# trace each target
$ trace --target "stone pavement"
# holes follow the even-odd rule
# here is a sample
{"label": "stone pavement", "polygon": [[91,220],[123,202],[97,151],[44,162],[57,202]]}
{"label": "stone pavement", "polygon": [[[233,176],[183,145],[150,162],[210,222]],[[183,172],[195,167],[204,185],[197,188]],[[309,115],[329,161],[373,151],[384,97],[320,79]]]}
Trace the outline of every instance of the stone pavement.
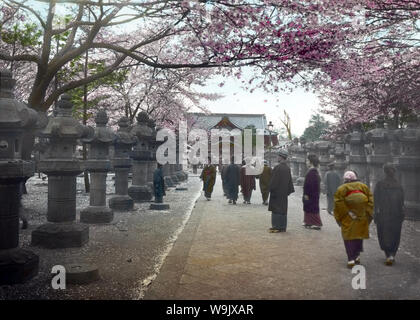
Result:
{"label": "stone pavement", "polygon": [[[221,181],[219,174],[211,201],[206,201],[203,195],[199,198],[188,222],[162,266],[158,275],[146,293],[144,299],[420,299],[420,256],[419,252],[420,222],[406,221],[404,224],[401,245],[396,264],[390,268],[384,265],[384,255],[378,245],[375,226],[371,226],[371,239],[365,240],[364,247],[365,251],[361,256],[362,264],[366,269],[366,290],[356,290],[352,289],[352,280],[355,275],[346,266],[347,260],[340,230],[333,217],[322,209],[321,216],[324,226],[321,231],[309,230],[302,227],[303,214],[301,202],[302,188],[296,186],[296,191],[289,199],[288,229],[286,233],[270,234],[267,229],[271,226],[271,213],[263,206],[259,190],[254,191],[250,205],[244,205],[240,200],[236,206],[230,205],[222,195]],[[326,206],[325,196],[321,197],[321,208]]]}

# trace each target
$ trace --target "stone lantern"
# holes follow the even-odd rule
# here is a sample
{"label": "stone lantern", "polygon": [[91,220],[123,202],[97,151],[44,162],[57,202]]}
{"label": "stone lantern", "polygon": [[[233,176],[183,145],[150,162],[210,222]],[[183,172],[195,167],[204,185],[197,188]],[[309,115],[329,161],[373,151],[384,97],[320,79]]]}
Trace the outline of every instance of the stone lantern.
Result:
{"label": "stone lantern", "polygon": [[13,90],[16,82],[12,77],[12,72],[2,69],[0,71],[0,202],[0,285],[8,285],[25,282],[38,274],[39,259],[37,255],[28,250],[19,249],[19,208],[21,204],[21,185],[27,177],[34,175],[34,162],[22,160],[22,152],[24,135],[24,131],[28,128],[34,127],[37,121],[38,116],[36,112],[14,98]]}
{"label": "stone lantern", "polygon": [[417,118],[409,122],[407,128],[399,130],[396,139],[401,143],[401,155],[396,157],[395,158],[395,163],[401,175],[401,183],[404,190],[405,202],[405,210],[406,218],[414,220],[420,220],[420,126],[419,115]]}
{"label": "stone lantern", "polygon": [[131,198],[136,201],[150,201],[153,197],[152,191],[148,185],[148,163],[151,158],[151,144],[155,138],[153,129],[149,127],[149,118],[146,112],[140,112],[137,117],[137,124],[132,128],[131,133],[139,139],[131,154],[131,158],[133,159],[133,174],[132,185],[128,188],[128,193]]}
{"label": "stone lantern", "polygon": [[343,177],[346,169],[348,165],[347,162],[347,152],[345,148],[345,142],[342,137],[337,137],[336,142],[334,150],[334,154],[335,162],[334,160],[335,166],[335,168],[341,179]]}
{"label": "stone lantern", "polygon": [[50,119],[45,129],[41,132],[41,136],[48,139],[48,148],[45,158],[39,162],[39,170],[48,175],[48,206],[47,217],[48,223],[42,225],[32,232],[32,245],[50,248],[59,248],[80,247],[87,243],[89,238],[89,227],[84,224],[76,223],[76,176],[83,171],[81,162],[75,157],[75,152],[77,140],[93,134],[93,129],[82,125],[72,117],[72,104],[69,95],[63,94],[57,105],[57,114]]}
{"label": "stone lantern", "polygon": [[94,136],[82,139],[83,142],[88,144],[88,159],[84,162],[85,169],[89,171],[91,180],[90,195],[90,206],[80,212],[80,221],[84,223],[110,223],[113,219],[113,210],[107,207],[106,198],[106,183],[107,173],[111,168],[111,163],[109,159],[109,148],[115,139],[115,135],[109,127],[106,127],[109,119],[105,111],[103,109],[96,114],[95,120],[96,126],[94,130]]}
{"label": "stone lantern", "polygon": [[115,173],[115,191],[116,195],[109,200],[109,205],[111,209],[125,211],[132,210],[134,206],[134,201],[128,194],[128,174],[132,165],[132,161],[130,155],[133,146],[137,143],[137,139],[134,135],[130,133],[130,120],[126,117],[122,117],[118,122],[119,128],[116,134],[116,139],[114,143],[114,150],[115,148],[114,158],[112,161]]}
{"label": "stone lantern", "polygon": [[360,123],[356,124],[352,132],[346,136],[346,141],[350,147],[350,153],[348,157],[349,169],[354,170],[357,174],[360,181],[368,185],[369,185],[368,169],[366,156],[365,149],[366,138]]}
{"label": "stone lantern", "polygon": [[372,145],[372,154],[367,155],[367,161],[369,168],[369,180],[371,184],[371,188],[375,187],[376,183],[384,177],[383,170],[383,165],[388,162],[392,162],[391,147],[391,140],[390,133],[385,127],[383,117],[377,120],[376,128],[371,130],[366,133],[366,141]]}
{"label": "stone lantern", "polygon": [[299,176],[296,181],[297,186],[302,186],[304,182],[305,177],[307,170],[306,159],[307,155],[306,146],[306,139],[302,137],[299,139],[300,145],[296,150],[297,164],[298,162],[299,168]]}

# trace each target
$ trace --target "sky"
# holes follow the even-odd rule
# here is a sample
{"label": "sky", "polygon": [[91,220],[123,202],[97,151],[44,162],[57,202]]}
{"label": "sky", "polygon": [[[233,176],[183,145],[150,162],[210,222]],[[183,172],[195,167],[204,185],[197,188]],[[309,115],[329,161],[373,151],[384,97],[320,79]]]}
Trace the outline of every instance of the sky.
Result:
{"label": "sky", "polygon": [[[289,114],[291,121],[292,135],[301,136],[308,125],[309,120],[312,114],[316,113],[319,108],[319,98],[314,94],[298,88],[291,93],[281,92],[274,94],[267,93],[263,90],[255,90],[252,94],[241,87],[241,81],[235,78],[225,78],[217,76],[207,82],[205,89],[206,93],[219,93],[225,97],[215,101],[206,101],[202,103],[212,112],[217,113],[243,113],[258,114],[265,113],[267,122],[272,121],[275,129],[284,128],[280,119],[284,118],[284,109]],[[221,82],[225,82],[222,87],[218,86]],[[203,91],[203,87],[197,90]]]}

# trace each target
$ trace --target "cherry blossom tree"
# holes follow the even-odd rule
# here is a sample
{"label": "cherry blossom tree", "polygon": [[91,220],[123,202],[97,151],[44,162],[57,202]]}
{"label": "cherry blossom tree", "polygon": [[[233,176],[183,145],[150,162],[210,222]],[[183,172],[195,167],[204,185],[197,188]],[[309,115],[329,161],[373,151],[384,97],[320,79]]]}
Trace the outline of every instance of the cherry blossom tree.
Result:
{"label": "cherry blossom tree", "polygon": [[[300,73],[316,68],[327,62],[337,45],[351,28],[351,23],[342,19],[332,8],[350,12],[355,1],[334,0],[312,1],[270,0],[261,1],[247,0],[182,1],[176,0],[156,0],[134,1],[122,0],[108,1],[80,0],[66,1],[68,14],[62,23],[57,22],[56,8],[59,1],[48,1],[44,12],[39,12],[31,5],[31,1],[17,0],[5,0],[3,5],[13,12],[25,15],[30,21],[36,21],[42,33],[42,44],[31,52],[13,55],[7,50],[0,50],[0,60],[26,62],[36,65],[36,73],[28,99],[29,105],[38,110],[47,110],[61,94],[101,78],[121,68],[128,67],[133,59],[138,64],[160,69],[213,68],[227,75],[241,76],[241,67],[250,66],[260,76],[250,80],[264,87],[275,85],[280,81],[290,81],[296,78],[307,81]],[[106,55],[104,68],[97,72],[91,71],[86,77],[81,75],[57,87],[53,85],[55,77],[62,69],[87,51],[96,51]],[[128,24],[136,24],[142,32],[118,33],[112,31]],[[149,48],[157,41],[166,40],[166,46],[157,54],[149,54]],[[66,40],[58,50],[54,50],[54,37],[66,34]],[[3,17],[3,29],[10,23]]]}

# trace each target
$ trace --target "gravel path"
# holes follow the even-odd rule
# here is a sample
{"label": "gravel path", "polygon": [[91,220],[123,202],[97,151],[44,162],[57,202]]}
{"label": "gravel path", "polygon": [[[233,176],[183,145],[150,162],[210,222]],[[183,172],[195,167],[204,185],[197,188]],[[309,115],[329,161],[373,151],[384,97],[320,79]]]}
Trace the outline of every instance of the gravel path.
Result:
{"label": "gravel path", "polygon": [[[82,248],[60,249],[44,249],[30,246],[31,232],[40,225],[46,222],[47,200],[47,182],[33,176],[27,183],[28,195],[23,196],[23,203],[29,218],[30,229],[22,230],[20,237],[20,244],[22,248],[28,248],[40,256],[40,270],[38,276],[25,284],[10,286],[0,286],[0,299],[141,299],[146,288],[155,277],[165,257],[188,219],[197,198],[200,194],[200,183],[197,176],[191,175],[187,183],[188,191],[169,190],[164,200],[171,205],[169,211],[152,211],[148,210],[150,203],[136,203],[134,211],[128,212],[116,212],[112,223],[104,225],[90,225],[90,242]],[[67,263],[91,263],[98,266],[101,280],[88,285],[68,285],[65,290],[52,290],[51,285],[51,270],[54,265],[61,265]],[[79,211],[89,205],[89,195],[84,193],[83,178],[78,178],[77,193],[77,220],[79,220]],[[113,183],[112,176],[108,176],[107,187],[108,198],[113,192]]]}

